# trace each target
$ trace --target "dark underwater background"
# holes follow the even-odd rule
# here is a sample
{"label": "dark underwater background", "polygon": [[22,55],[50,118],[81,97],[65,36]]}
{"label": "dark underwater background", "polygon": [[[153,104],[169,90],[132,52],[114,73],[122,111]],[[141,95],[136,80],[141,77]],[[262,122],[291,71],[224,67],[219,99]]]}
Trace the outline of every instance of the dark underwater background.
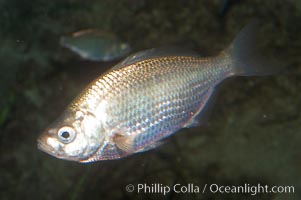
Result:
{"label": "dark underwater background", "polygon": [[[270,200],[293,199],[301,199],[301,92],[301,0],[160,0],[86,0],[33,0],[29,1],[13,0],[0,0],[0,190],[0,200],[13,199],[152,199],[266,199]],[[86,85],[118,62],[95,62],[84,60],[59,44],[60,37],[81,29],[94,28],[111,32],[130,44],[133,52],[149,48],[173,45],[194,50],[202,55],[214,55],[228,46],[239,30],[253,18],[259,19],[262,23],[258,31],[258,41],[267,57],[282,60],[286,69],[271,77],[237,77],[227,80],[220,85],[207,125],[183,130],[165,140],[165,144],[154,150],[134,155],[124,159],[83,164],[57,159],[38,150],[36,144],[36,138],[51,122],[55,120],[70,102]],[[149,185],[156,183],[171,186],[177,183],[184,185],[191,183],[200,187],[211,184],[234,186],[245,185],[294,186],[294,193],[240,194],[227,194],[207,192],[196,194],[179,194],[172,192],[165,195],[133,192],[127,192],[125,187],[129,184],[136,186],[145,183]]]}

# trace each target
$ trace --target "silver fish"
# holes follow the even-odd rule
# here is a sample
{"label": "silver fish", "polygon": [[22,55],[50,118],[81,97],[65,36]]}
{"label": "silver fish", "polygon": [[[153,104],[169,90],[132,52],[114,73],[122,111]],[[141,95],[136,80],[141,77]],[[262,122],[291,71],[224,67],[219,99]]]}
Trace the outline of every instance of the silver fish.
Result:
{"label": "silver fish", "polygon": [[104,74],[91,83],[69,106],[58,120],[45,130],[38,140],[38,148],[58,158],[82,162],[116,159],[154,148],[163,139],[183,128],[195,126],[205,107],[216,87],[220,82],[229,77],[236,76],[267,75],[276,68],[263,60],[261,55],[254,50],[255,41],[253,35],[255,22],[244,28],[228,48],[215,56],[209,57],[203,57],[174,53],[165,53],[161,50],[148,50],[132,55]]}
{"label": "silver fish", "polygon": [[70,36],[64,36],[60,38],[60,44],[78,54],[83,58],[88,60],[97,61],[112,61],[121,58],[125,56],[130,53],[130,48],[129,44],[120,41],[120,39],[115,35],[113,33],[105,32],[95,29],[88,29],[86,30],[82,30],[74,33]]}

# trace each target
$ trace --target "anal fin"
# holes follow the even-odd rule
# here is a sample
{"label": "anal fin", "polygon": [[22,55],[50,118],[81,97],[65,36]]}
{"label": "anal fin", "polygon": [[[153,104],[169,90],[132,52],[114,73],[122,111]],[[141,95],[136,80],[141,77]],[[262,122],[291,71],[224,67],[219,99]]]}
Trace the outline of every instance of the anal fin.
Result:
{"label": "anal fin", "polygon": [[198,109],[184,125],[183,127],[186,128],[194,127],[199,126],[206,123],[205,122],[208,120],[209,115],[211,112],[213,103],[212,98],[213,100],[216,93],[215,90],[216,87],[212,87],[208,89],[203,93],[202,101],[199,108]]}

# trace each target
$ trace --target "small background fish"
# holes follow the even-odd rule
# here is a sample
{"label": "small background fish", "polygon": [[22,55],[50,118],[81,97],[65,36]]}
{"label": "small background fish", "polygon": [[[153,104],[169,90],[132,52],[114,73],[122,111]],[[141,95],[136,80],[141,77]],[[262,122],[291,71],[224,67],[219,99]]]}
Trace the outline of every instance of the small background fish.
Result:
{"label": "small background fish", "polygon": [[85,29],[87,30],[82,30],[74,33],[70,36],[62,36],[60,40],[60,44],[76,53],[85,59],[95,61],[110,61],[122,58],[130,52],[130,48],[129,44],[120,41],[120,39],[115,35],[113,33],[105,32],[95,29]]}
{"label": "small background fish", "polygon": [[[134,199],[202,199],[206,200],[235,199],[269,200],[290,199],[297,200],[301,199],[300,167],[301,163],[301,137],[300,94],[301,60],[300,51],[301,11],[300,0],[281,1],[277,0],[247,0],[233,6],[221,21],[218,15],[222,1],[203,0],[199,1],[180,1],[168,0],[160,1],[138,0],[125,1],[115,0],[106,1],[92,0],[53,1],[37,0],[32,1],[2,0],[0,4],[1,39],[0,58],[0,110],[1,114],[0,137],[0,199],[18,200],[23,199]],[[263,77],[239,77],[227,80],[220,85],[208,126],[195,127],[183,130],[168,139],[165,144],[151,151],[131,156],[125,159],[82,164],[57,159],[47,155],[36,148],[36,139],[42,130],[61,113],[77,94],[81,91],[93,80],[117,63],[92,63],[94,67],[89,67],[89,63],[63,54],[69,50],[60,47],[57,40],[61,36],[80,27],[98,27],[102,30],[110,30],[131,44],[134,52],[144,49],[178,43],[188,48],[195,49],[200,54],[213,55],[229,45],[238,32],[251,18],[256,16],[265,22],[258,31],[259,42],[270,55],[279,55],[284,58],[285,64],[291,68],[277,76]],[[129,193],[125,191],[126,184],[151,183],[160,183],[168,185],[193,183],[202,186],[209,183],[216,183],[222,185],[241,185],[248,183],[255,185],[259,183],[270,185],[295,185],[295,193],[259,194],[253,196],[246,194],[225,194],[205,192],[205,194],[180,194],[170,193],[165,196],[159,194]]]}

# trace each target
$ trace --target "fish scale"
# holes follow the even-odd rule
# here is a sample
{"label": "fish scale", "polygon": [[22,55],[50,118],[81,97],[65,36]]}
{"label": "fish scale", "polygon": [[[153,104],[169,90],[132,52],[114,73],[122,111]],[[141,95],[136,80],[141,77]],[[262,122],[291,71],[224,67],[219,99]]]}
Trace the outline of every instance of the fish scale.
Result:
{"label": "fish scale", "polygon": [[[102,81],[96,80],[90,87],[92,91],[95,84],[100,91],[109,91],[99,93],[98,99],[102,99],[110,102],[105,109],[109,117],[106,120],[100,119],[110,131],[109,136],[116,133],[129,135],[141,135],[136,137],[134,150],[138,150],[144,146],[156,142],[157,138],[165,137],[181,127],[198,109],[201,105],[203,95],[204,91],[213,86],[226,77],[225,74],[230,72],[230,68],[223,67],[228,64],[226,59],[222,62],[218,60],[220,67],[210,67],[210,63],[206,60],[196,57],[175,56],[175,57],[160,58],[147,60],[118,70],[113,70],[100,79],[110,86],[96,84]],[[86,105],[95,100],[95,95],[82,95],[86,98],[80,98],[81,104]],[[97,109],[97,105],[93,104],[88,110]],[[118,74],[124,74],[119,78]],[[106,78],[110,76],[110,81]],[[214,77],[209,80],[208,77]],[[107,90],[104,88],[111,88]]]}

